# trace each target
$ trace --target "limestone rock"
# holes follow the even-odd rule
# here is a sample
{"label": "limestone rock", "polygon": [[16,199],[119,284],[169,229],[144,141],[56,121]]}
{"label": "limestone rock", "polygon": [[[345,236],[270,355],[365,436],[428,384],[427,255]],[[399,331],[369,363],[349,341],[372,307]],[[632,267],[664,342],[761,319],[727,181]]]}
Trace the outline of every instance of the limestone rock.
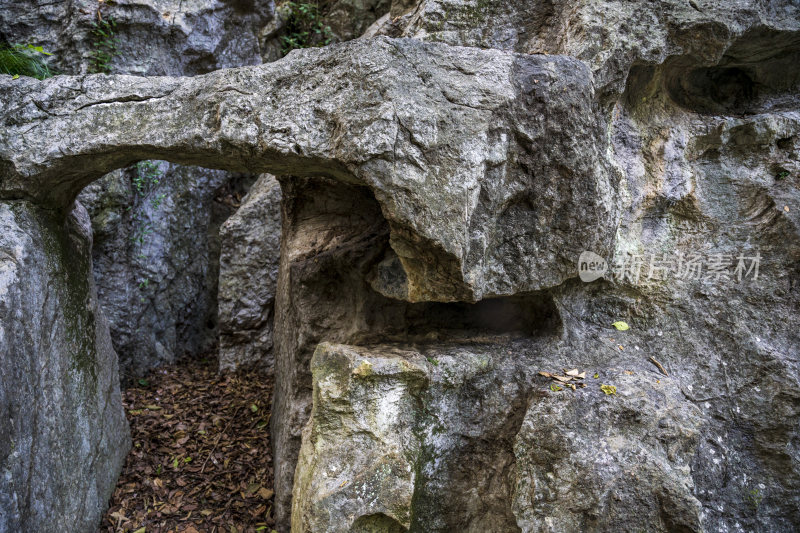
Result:
{"label": "limestone rock", "polygon": [[[314,399],[295,476],[292,531],[574,531],[579,530],[602,531],[619,526],[631,530],[669,531],[702,529],[702,506],[694,494],[691,467],[705,425],[701,410],[682,395],[677,381],[668,377],[658,382],[645,372],[604,371],[603,379],[617,383],[618,395],[606,396],[596,383],[577,391],[552,392],[535,372],[536,365],[553,363],[534,348],[557,348],[547,336],[534,341],[493,338],[493,344],[429,345],[416,350],[396,345],[347,346],[321,343],[311,362]],[[588,355],[596,364],[604,358],[598,349]]]}
{"label": "limestone rock", "polygon": [[[104,172],[142,158],[167,156],[174,161],[246,171],[324,175],[368,185],[381,203],[392,230],[392,246],[402,262],[409,281],[408,300],[468,301],[555,286],[572,275],[574,257],[585,249],[610,250],[619,213],[614,198],[618,176],[606,160],[603,125],[594,104],[591,76],[581,63],[560,56],[527,56],[398,40],[357,40],[322,50],[301,50],[274,64],[213,73],[188,79],[113,77],[59,78],[42,82],[2,80],[13,105],[4,116],[0,163],[5,171],[0,191],[4,197],[31,197],[53,207],[71,201],[77,191]],[[66,138],[52,134],[65,119],[81,134]],[[80,94],[67,87],[73,81],[84,86]],[[575,219],[558,216],[565,210],[576,214]],[[80,126],[98,125],[94,133]]]}
{"label": "limestone rock", "polygon": [[344,346],[321,343],[311,363],[315,400],[298,463],[295,483],[292,531],[407,531],[411,522],[411,511],[421,445],[414,432],[418,416],[418,394],[428,379],[425,359],[420,355],[410,358],[389,354],[369,354]]}
{"label": "limestone rock", "polygon": [[[154,163],[160,182],[156,190],[137,191],[134,182],[140,171],[129,167],[91,185],[80,197],[92,217],[95,236],[93,252],[95,276],[101,305],[109,321],[114,345],[119,357],[123,385],[161,364],[172,362],[182,355],[211,349],[218,340],[216,301],[219,251],[218,226],[233,212],[233,208],[215,200],[222,188],[235,190],[244,188],[252,181],[243,175],[199,168],[188,168],[162,161]],[[9,42],[31,42],[44,47],[58,72],[75,73],[96,69],[90,58],[96,40],[91,27],[99,18],[115,22],[116,54],[108,67],[112,72],[141,75],[194,75],[220,68],[261,63],[257,34],[262,26],[274,18],[274,3],[260,0],[251,3],[208,1],[195,2],[136,0],[101,4],[86,1],[54,3],[34,2],[12,3],[0,12],[0,35]]]}
{"label": "limestone rock", "polygon": [[[120,373],[124,385],[143,375],[151,368],[174,361],[185,353],[195,354],[215,348],[218,336],[216,299],[220,249],[219,226],[237,209],[216,198],[242,189],[250,181],[246,176],[220,171],[173,165],[163,162],[148,162],[147,170],[131,167],[115,172],[88,186],[80,195],[81,202],[88,205],[95,237],[92,253],[100,303],[109,321],[115,348],[120,354]],[[159,181],[157,186],[138,190],[136,184],[147,171]]]}
{"label": "limestone rock", "polygon": [[[773,32],[796,31],[800,8],[795,1],[768,2],[746,1],[735,4],[722,0],[667,0],[656,3],[613,0],[586,2],[579,0],[524,0],[520,2],[503,2],[487,0],[423,0],[414,9],[383,29],[384,34],[410,37],[462,46],[474,46],[530,53],[562,54],[580,59],[590,66],[598,93],[604,97],[615,98],[623,92],[631,67],[643,64],[659,64],[673,56],[685,56],[695,63],[706,65],[716,64],[724,57],[727,48],[737,40],[749,41],[748,32],[760,28]],[[791,35],[776,37],[786,43],[793,41]],[[400,9],[393,17],[400,16]]]}
{"label": "limestone rock", "polygon": [[591,389],[577,393],[551,394],[532,400],[514,444],[515,464],[513,509],[522,532],[554,531],[599,531],[619,529],[630,531],[699,531],[703,529],[701,504],[695,496],[691,468],[703,428],[702,411],[682,397],[677,380],[665,377],[656,381],[622,373],[613,377],[604,373],[603,380],[615,382],[618,393],[606,396],[594,383]]}
{"label": "limestone rock", "polygon": [[[0,119],[0,198],[7,202],[26,200],[66,213],[80,188],[110,170],[146,158],[281,175],[283,236],[275,308],[276,387],[272,423],[275,447],[276,515],[286,525],[294,477],[296,527],[437,531],[602,530],[621,520],[627,529],[710,531],[791,530],[800,520],[798,452],[800,295],[800,204],[798,200],[800,33],[795,2],[604,2],[468,3],[486,8],[489,18],[481,22],[458,2],[430,0],[385,26],[418,39],[365,39],[324,49],[296,51],[277,63],[188,78],[77,77],[38,82],[0,78],[7,105]],[[576,261],[582,251],[594,251],[613,267],[594,283],[579,281]],[[586,389],[557,391],[537,371],[586,370]],[[338,484],[329,483],[324,463],[336,464]],[[372,389],[400,399],[383,405]],[[573,468],[611,485],[592,485]],[[600,384],[616,385],[617,395],[604,396]],[[611,325],[621,319],[632,327],[621,333]],[[585,513],[571,510],[585,501],[593,508]],[[378,473],[373,467],[385,457],[392,460]],[[380,370],[366,379],[360,373],[369,366]],[[522,55],[510,51],[572,55]],[[415,368],[395,372],[406,360]]]}
{"label": "limestone rock", "polygon": [[131,443],[121,402],[116,359],[105,320],[98,306],[91,271],[91,229],[86,211],[77,203],[66,220],[54,220],[49,212],[23,201],[0,204],[0,386],[0,531],[29,532],[94,531],[105,509]]}
{"label": "limestone rock", "polygon": [[257,33],[275,16],[274,2],[267,0],[240,1],[230,0],[197,0],[189,2],[178,0],[130,0],[100,3],[94,0],[78,0],[71,2],[51,2],[47,0],[37,0],[30,2],[4,2],[0,15],[0,37],[10,43],[33,43],[52,53],[51,60],[55,69],[68,75],[91,72],[91,53],[98,38],[92,34],[93,24],[99,20],[112,20],[116,23],[115,36],[118,41],[116,52],[109,65],[112,71],[143,75],[193,75],[221,68],[261,63]]}
{"label": "limestone rock", "polygon": [[281,219],[280,206],[280,185],[272,175],[264,174],[253,184],[237,212],[220,227],[221,252],[220,257],[219,290],[220,370],[233,370],[238,367],[257,364],[270,372],[274,367],[273,336],[274,305],[276,292],[280,250]]}

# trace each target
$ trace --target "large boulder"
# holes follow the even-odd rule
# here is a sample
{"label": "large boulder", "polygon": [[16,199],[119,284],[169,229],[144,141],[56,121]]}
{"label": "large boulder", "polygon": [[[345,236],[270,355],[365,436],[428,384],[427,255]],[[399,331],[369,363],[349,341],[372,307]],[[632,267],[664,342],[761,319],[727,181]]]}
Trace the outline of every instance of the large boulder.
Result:
{"label": "large boulder", "polygon": [[265,173],[253,184],[237,212],[226,221],[220,229],[221,244],[218,299],[219,335],[219,364],[221,371],[256,365],[270,375],[274,370],[273,334],[274,308],[279,264],[281,235],[280,186],[274,176]]}
{"label": "large boulder", "polygon": [[120,397],[116,355],[111,345],[107,324],[98,306],[91,268],[91,229],[86,211],[77,203],[65,220],[53,218],[50,212],[23,200],[0,203],[0,384],[0,532],[94,531],[106,507],[131,443]]}
{"label": "large boulder", "polygon": [[[594,102],[590,72],[579,62],[561,56],[529,56],[383,38],[346,43],[322,50],[295,50],[286,60],[262,66],[217,72],[188,79],[91,76],[80,78],[82,93],[72,91],[70,78],[3,81],[12,103],[4,117],[0,161],[5,171],[0,191],[7,196],[25,196],[55,208],[69,203],[82,188],[106,171],[146,157],[239,170],[328,176],[370,187],[391,227],[392,246],[408,278],[405,298],[411,301],[470,301],[555,286],[573,275],[573,258],[583,250],[610,251],[619,214],[615,193],[620,176],[606,159],[605,129]],[[77,134],[65,137],[57,132],[68,126]]]}

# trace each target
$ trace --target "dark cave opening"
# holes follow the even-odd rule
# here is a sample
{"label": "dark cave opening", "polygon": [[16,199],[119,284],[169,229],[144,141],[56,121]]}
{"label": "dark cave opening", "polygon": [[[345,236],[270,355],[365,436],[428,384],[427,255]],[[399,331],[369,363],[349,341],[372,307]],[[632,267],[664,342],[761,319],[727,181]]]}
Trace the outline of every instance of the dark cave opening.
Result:
{"label": "dark cave opening", "polygon": [[429,303],[409,304],[406,309],[406,330],[409,336],[424,336],[435,332],[453,338],[483,335],[539,336],[560,329],[560,317],[552,299],[546,294],[536,293],[522,296],[490,298],[474,303],[457,302],[453,303]]}
{"label": "dark cave opening", "polygon": [[703,114],[752,114],[772,110],[779,110],[796,101],[800,80],[800,37],[783,32],[763,29],[756,29],[748,32],[733,43],[715,66],[703,65],[688,57],[678,57],[664,64],[664,85],[671,99],[683,108]]}

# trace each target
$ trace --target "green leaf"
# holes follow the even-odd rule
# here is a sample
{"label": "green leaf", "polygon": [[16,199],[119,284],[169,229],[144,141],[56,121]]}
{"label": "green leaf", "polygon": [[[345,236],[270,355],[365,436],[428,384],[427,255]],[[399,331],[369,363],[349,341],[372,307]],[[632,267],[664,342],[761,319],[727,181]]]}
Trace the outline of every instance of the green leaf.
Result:
{"label": "green leaf", "polygon": [[553,384],[550,385],[550,390],[554,392],[562,391],[563,389],[563,388],[553,383]]}
{"label": "green leaf", "polygon": [[600,388],[607,395],[616,395],[617,391],[617,390],[616,386],[610,385],[602,384]]}
{"label": "green leaf", "polygon": [[176,456],[173,461],[173,468],[176,469],[178,468],[179,462],[178,458]]}
{"label": "green leaf", "polygon": [[258,412],[259,409],[257,405],[253,404],[251,404],[250,408],[251,412],[255,413]]}
{"label": "green leaf", "polygon": [[14,74],[16,75],[13,75],[12,79],[15,80],[19,78],[21,76],[18,74]]}
{"label": "green leaf", "polygon": [[617,321],[612,324],[617,330],[622,331],[626,331],[630,329],[628,324],[626,322],[622,321]]}
{"label": "green leaf", "polygon": [[132,532],[135,533],[146,533],[146,527],[142,527]]}
{"label": "green leaf", "polygon": [[599,373],[595,373],[593,376],[594,379],[598,379],[599,377]]}
{"label": "green leaf", "polygon": [[144,387],[148,387],[150,382],[145,379],[139,379],[138,382],[138,384]]}

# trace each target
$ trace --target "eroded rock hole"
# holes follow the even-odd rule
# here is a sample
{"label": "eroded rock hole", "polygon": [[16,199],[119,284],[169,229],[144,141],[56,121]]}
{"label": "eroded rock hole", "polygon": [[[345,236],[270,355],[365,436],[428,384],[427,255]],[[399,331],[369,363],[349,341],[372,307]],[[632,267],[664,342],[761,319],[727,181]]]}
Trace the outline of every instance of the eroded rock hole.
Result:
{"label": "eroded rock hole", "polygon": [[507,334],[525,336],[538,335],[551,332],[560,326],[560,320],[552,300],[545,294],[537,293],[525,296],[486,299],[474,304],[466,303],[429,303],[408,305],[405,316],[408,334],[412,336],[434,334],[443,338],[468,337],[472,334]]}
{"label": "eroded rock hole", "polygon": [[742,112],[751,110],[758,96],[758,89],[756,84],[748,73],[742,69],[734,67],[730,68],[715,68],[696,68],[683,75],[677,75],[668,80],[668,89],[674,100],[683,107],[702,113],[717,114]]}
{"label": "eroded rock hole", "polygon": [[[282,420],[281,424],[273,423],[273,438],[276,445],[275,472],[277,516],[288,516],[297,455],[300,448],[302,429],[310,414],[312,381],[310,362],[320,341],[360,346],[390,343],[415,349],[425,343],[475,344],[489,342],[501,336],[518,338],[557,333],[561,322],[551,296],[544,292],[506,298],[487,299],[477,303],[410,302],[405,300],[408,282],[397,254],[391,245],[391,228],[373,194],[365,187],[324,178],[281,178],[283,198],[281,266],[276,299],[275,337],[276,383],[273,421]],[[426,257],[425,268],[437,270],[437,254],[420,251],[418,257]],[[413,254],[418,249],[403,249],[402,253]]]}
{"label": "eroded rock hole", "polygon": [[677,58],[667,63],[663,69],[665,87],[671,99],[683,108],[703,114],[751,114],[788,108],[797,102],[800,83],[800,36],[790,33],[758,29],[746,33],[730,47],[716,66],[697,65],[688,57]]}
{"label": "eroded rock hole", "polygon": [[476,303],[458,302],[431,302],[411,303],[403,299],[407,282],[402,265],[390,245],[390,228],[376,200],[366,188],[344,185],[320,178],[283,184],[289,201],[287,210],[290,214],[289,245],[284,248],[291,255],[292,280],[300,282],[302,297],[292,303],[314,311],[308,321],[326,329],[336,329],[347,333],[348,342],[414,341],[464,339],[474,336],[497,335],[534,336],[558,331],[561,321],[552,299],[547,293],[532,293],[510,297],[487,298]]}

